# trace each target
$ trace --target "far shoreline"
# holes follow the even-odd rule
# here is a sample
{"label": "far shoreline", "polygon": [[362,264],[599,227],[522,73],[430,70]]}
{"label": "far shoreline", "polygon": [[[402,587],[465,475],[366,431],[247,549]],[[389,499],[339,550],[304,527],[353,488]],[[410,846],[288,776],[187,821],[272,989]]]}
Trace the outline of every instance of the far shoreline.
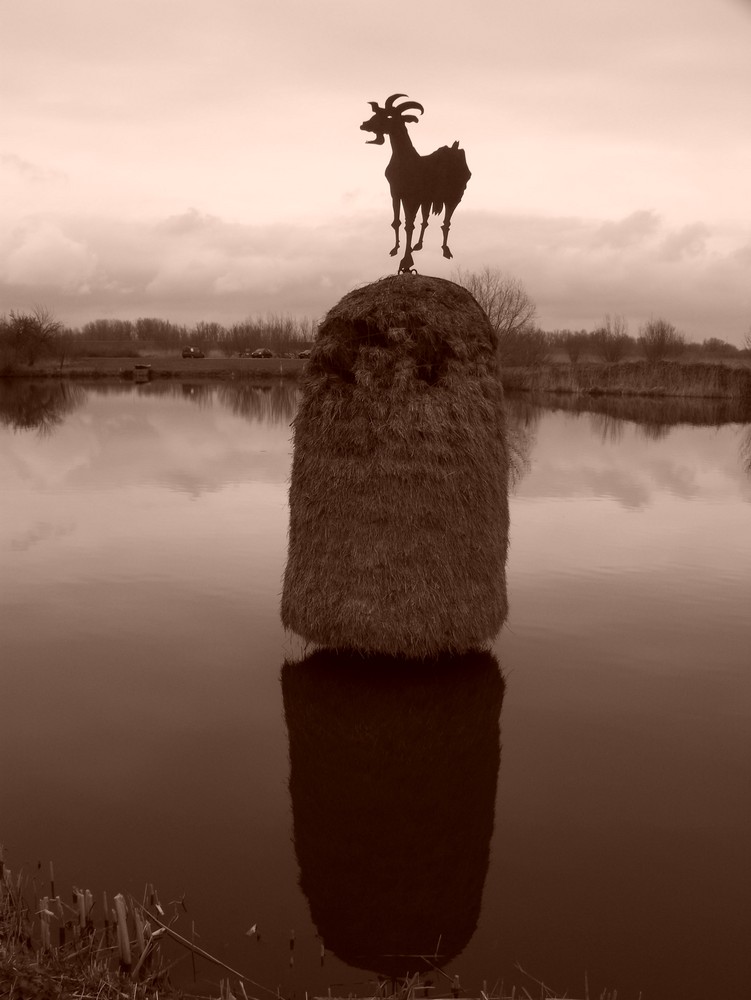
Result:
{"label": "far shoreline", "polygon": [[[649,362],[642,358],[615,362],[551,363],[533,367],[505,367],[500,370],[503,387],[508,391],[536,394],[541,393],[581,396],[604,396],[662,398],[731,399],[751,410],[751,364],[685,360]],[[298,381],[304,373],[307,360],[298,358],[238,358],[216,357],[193,359],[167,354],[136,357],[83,357],[60,363],[40,363],[34,366],[14,366],[13,370],[0,373],[2,380],[52,379],[103,382],[145,382],[167,380],[190,382],[219,382],[234,381],[266,383],[278,379]]]}

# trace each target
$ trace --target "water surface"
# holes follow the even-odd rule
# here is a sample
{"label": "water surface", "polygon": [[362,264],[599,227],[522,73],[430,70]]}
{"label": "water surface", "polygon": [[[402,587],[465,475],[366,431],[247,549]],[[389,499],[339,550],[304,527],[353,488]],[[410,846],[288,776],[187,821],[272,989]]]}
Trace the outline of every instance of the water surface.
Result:
{"label": "water surface", "polygon": [[[354,695],[338,663],[299,665],[308,650],[280,629],[278,607],[285,556],[293,388],[155,384],[139,387],[0,384],[0,594],[2,758],[0,833],[12,868],[54,860],[58,886],[141,893],[146,882],[156,883],[163,901],[183,897],[203,946],[262,983],[290,994],[358,984],[421,960],[382,960],[385,947],[413,955],[425,949],[409,908],[418,894],[429,935],[444,927],[445,971],[476,996],[483,980],[533,987],[514,964],[572,996],[612,987],[623,997],[695,998],[746,995],[751,927],[751,681],[748,604],[751,587],[751,426],[720,407],[599,407],[592,413],[569,401],[508,400],[517,479],[511,501],[508,624],[482,664],[464,665],[467,684],[456,688],[456,672],[396,700],[381,669],[365,671]],[[353,945],[352,926],[365,926],[370,941]],[[190,982],[189,960],[175,974]],[[244,933],[257,923],[260,941]],[[214,972],[199,962],[199,979]]]}

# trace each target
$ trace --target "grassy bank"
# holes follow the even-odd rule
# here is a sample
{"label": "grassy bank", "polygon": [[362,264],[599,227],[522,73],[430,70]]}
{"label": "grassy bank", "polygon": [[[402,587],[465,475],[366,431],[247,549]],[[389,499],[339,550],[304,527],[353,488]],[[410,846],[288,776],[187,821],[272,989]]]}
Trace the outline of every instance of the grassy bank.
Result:
{"label": "grassy bank", "polygon": [[[0,995],[7,1000],[162,1000],[250,1000],[261,1000],[265,996],[285,1000],[278,991],[264,986],[225,965],[176,931],[178,903],[167,904],[165,913],[153,888],[148,886],[142,902],[119,894],[110,900],[95,901],[91,893],[74,888],[68,904],[56,892],[51,864],[49,888],[42,888],[38,878],[12,872],[2,864],[2,848],[0,844]],[[163,942],[168,938],[200,958],[218,967],[217,977],[199,992],[186,992],[171,985],[169,973],[172,966],[163,952]]]}
{"label": "grassy bank", "polygon": [[[0,996],[5,1000],[295,1000],[296,990],[287,999],[278,987],[266,987],[223,963],[177,932],[175,926],[181,904],[174,901],[163,908],[153,887],[148,886],[142,902],[118,894],[109,903],[105,893],[100,908],[90,892],[73,889],[70,905],[57,894],[51,864],[49,886],[41,887],[41,877],[12,872],[3,865],[3,848],[0,843]],[[524,988],[497,982],[489,988],[485,981],[479,996],[462,988],[458,976],[450,976],[433,963],[430,955],[421,958],[426,968],[402,979],[360,981],[355,985],[366,988],[365,1000],[466,1000],[515,1000],[532,995]],[[161,948],[167,937],[193,955],[194,973],[196,957],[213,965],[217,975],[188,991],[172,986],[169,976],[171,966]],[[560,994],[515,964],[517,972],[542,1000],[561,1000]],[[358,995],[341,982],[335,994],[329,985],[325,998],[315,997],[311,1000],[349,1000]],[[618,991],[603,990],[599,1000],[617,1000]],[[583,1000],[591,1000],[585,972]],[[440,983],[437,989],[432,983],[437,976]]]}
{"label": "grassy bank", "polygon": [[[549,393],[593,396],[649,397],[657,399],[683,398],[732,400],[741,405],[751,406],[751,365],[682,361],[667,361],[651,363],[641,359],[611,363],[589,362],[575,364],[559,363],[536,367],[509,367],[502,369],[503,387],[508,390],[536,393]],[[227,358],[185,359],[174,354],[154,355],[135,359],[127,358],[79,358],[64,364],[40,363],[33,367],[17,366],[0,373],[7,377],[134,380],[136,363],[149,365],[151,380],[170,379],[182,381],[217,381],[285,379],[297,380],[307,364],[303,359],[282,358],[264,359]]]}
{"label": "grassy bank", "polygon": [[89,379],[134,379],[136,364],[149,366],[151,379],[205,380],[222,381],[241,379],[260,380],[278,378],[297,379],[305,366],[305,360],[294,358],[253,359],[249,358],[216,358],[194,359],[165,354],[144,356],[136,359],[119,357],[84,357],[65,362],[62,366],[56,363],[38,363],[32,367],[16,365],[2,373],[7,377],[15,377]]}
{"label": "grassy bank", "polygon": [[695,362],[665,361],[652,363],[641,360],[610,363],[559,364],[530,368],[507,368],[503,372],[504,389],[538,393],[568,393],[573,394],[720,399],[731,399],[743,402],[751,402],[751,366]]}

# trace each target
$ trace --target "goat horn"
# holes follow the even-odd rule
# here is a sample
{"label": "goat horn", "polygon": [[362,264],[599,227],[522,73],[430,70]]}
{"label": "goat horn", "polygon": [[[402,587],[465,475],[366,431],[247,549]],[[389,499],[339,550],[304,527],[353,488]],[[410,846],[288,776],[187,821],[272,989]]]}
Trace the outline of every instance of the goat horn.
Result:
{"label": "goat horn", "polygon": [[406,111],[412,109],[419,110],[420,114],[424,114],[424,109],[422,105],[417,102],[409,101],[404,103],[393,109],[401,115]]}
{"label": "goat horn", "polygon": [[406,94],[398,94],[393,94],[386,99],[384,106],[384,110],[390,111],[393,109],[393,105],[394,101],[401,97],[406,97]]}

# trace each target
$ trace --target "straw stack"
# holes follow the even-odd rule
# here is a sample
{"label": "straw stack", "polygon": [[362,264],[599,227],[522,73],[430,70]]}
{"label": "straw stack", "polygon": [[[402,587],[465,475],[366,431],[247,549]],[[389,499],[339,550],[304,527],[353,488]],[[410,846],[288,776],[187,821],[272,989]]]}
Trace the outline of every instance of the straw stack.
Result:
{"label": "straw stack", "polygon": [[282,599],[282,624],[307,640],[332,648],[422,657],[448,651],[457,653],[483,646],[497,634],[507,615],[505,567],[508,536],[508,465],[502,392],[497,362],[495,333],[482,309],[464,288],[442,279],[406,274],[384,279],[349,293],[330,311],[322,325],[303,381],[301,405],[294,423],[294,454],[290,493],[289,549]]}

